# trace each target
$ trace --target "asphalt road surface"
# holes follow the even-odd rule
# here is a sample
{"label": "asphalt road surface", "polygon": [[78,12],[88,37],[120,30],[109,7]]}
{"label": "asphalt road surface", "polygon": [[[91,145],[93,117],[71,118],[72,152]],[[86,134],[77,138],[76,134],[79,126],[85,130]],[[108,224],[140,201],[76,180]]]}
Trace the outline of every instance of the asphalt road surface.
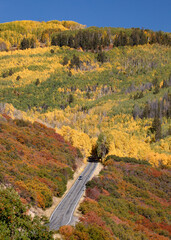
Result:
{"label": "asphalt road surface", "polygon": [[71,188],[62,201],[61,201],[52,214],[50,218],[50,222],[49,224],[50,230],[58,230],[61,226],[65,225],[69,225],[73,216],[74,211],[85,189],[85,185],[88,181],[93,173],[97,165],[97,163],[91,162],[89,162],[84,170],[81,175],[82,177],[82,179],[81,180],[77,179]]}

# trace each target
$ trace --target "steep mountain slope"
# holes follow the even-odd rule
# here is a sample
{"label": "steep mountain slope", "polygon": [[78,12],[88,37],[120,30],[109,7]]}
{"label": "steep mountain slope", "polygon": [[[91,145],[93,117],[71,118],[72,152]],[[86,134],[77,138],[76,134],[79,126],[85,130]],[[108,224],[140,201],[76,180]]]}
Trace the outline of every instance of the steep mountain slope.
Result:
{"label": "steep mountain slope", "polygon": [[27,240],[34,239],[50,240],[54,239],[52,236],[52,232],[49,232],[47,227],[43,223],[45,219],[40,219],[36,216],[33,220],[27,213],[28,208],[24,205],[22,203],[18,194],[11,188],[7,189],[3,188],[0,185],[0,239],[10,240],[11,239],[16,239],[14,240],[21,239]]}
{"label": "steep mountain slope", "polygon": [[24,202],[30,203],[39,207],[44,208],[51,206],[53,196],[61,196],[65,192],[68,179],[72,178],[74,169],[76,171],[79,151],[64,140],[62,136],[56,134],[54,130],[47,127],[37,122],[31,123],[27,121],[19,120],[13,120],[6,115],[1,115],[0,120],[0,156],[1,154],[0,163],[0,179],[2,184],[8,186],[12,186],[20,195]]}
{"label": "steep mountain slope", "polygon": [[167,240],[171,235],[169,211],[170,211],[170,202],[169,183],[171,179],[171,174],[169,170],[164,170],[153,168],[146,162],[138,161],[134,159],[126,158],[120,158],[116,156],[108,156],[108,158],[105,162],[105,167],[101,172],[98,178],[95,178],[87,184],[86,198],[79,208],[83,215],[80,220],[81,222],[77,224],[75,228],[68,226],[61,227],[60,232],[66,237],[63,239],[107,239],[137,240],[144,239]]}

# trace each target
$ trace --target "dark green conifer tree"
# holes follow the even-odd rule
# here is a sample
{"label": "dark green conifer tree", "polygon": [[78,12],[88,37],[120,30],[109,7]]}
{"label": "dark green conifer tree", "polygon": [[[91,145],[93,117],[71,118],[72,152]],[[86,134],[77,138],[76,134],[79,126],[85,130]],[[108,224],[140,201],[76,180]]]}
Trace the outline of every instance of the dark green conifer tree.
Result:
{"label": "dark green conifer tree", "polygon": [[134,45],[138,45],[140,41],[140,34],[139,29],[134,29],[131,34],[130,39],[131,39],[131,43],[134,47]]}
{"label": "dark green conifer tree", "polygon": [[67,65],[69,60],[67,56],[65,56],[63,60],[62,66],[63,64],[63,66]]}
{"label": "dark green conifer tree", "polygon": [[148,41],[147,38],[146,34],[145,34],[143,29],[141,29],[140,34],[140,39],[139,44],[143,45],[148,43],[146,42]]}
{"label": "dark green conifer tree", "polygon": [[69,35],[68,42],[68,46],[71,48],[75,47],[74,46],[74,39],[72,35],[70,37]]}
{"label": "dark green conifer tree", "polygon": [[71,94],[70,93],[68,100],[69,105],[70,104],[74,102],[74,96]]}
{"label": "dark green conifer tree", "polygon": [[23,38],[23,40],[21,42],[20,47],[22,50],[27,49],[30,47],[30,42],[28,38]]}
{"label": "dark green conifer tree", "polygon": [[103,63],[107,61],[107,57],[105,53],[106,52],[101,52],[103,51],[99,52],[97,56],[97,60],[103,64]]}
{"label": "dark green conifer tree", "polygon": [[152,126],[153,132],[155,132],[155,141],[157,141],[161,139],[161,122],[159,117],[157,116],[156,115],[153,121]]}

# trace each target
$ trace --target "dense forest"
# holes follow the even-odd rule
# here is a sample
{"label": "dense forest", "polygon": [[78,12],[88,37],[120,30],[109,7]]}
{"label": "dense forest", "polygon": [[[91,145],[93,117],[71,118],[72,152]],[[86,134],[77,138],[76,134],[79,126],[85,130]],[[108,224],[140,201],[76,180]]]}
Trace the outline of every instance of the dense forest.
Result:
{"label": "dense forest", "polygon": [[148,30],[138,29],[139,28],[134,29],[119,31],[114,34],[113,35],[111,30],[110,28],[107,32],[103,29],[97,29],[99,28],[94,29],[88,28],[89,29],[80,30],[74,33],[70,32],[57,33],[53,35],[51,42],[52,45],[63,47],[61,46],[67,46],[71,48],[75,48],[76,49],[80,47],[81,48],[85,51],[89,50],[99,52],[97,51],[102,51],[102,49],[109,47],[130,46],[141,45],[148,44],[146,43],[152,44],[156,43],[166,45],[171,45],[171,40],[170,36],[166,33],[162,33],[161,31],[157,32],[153,32]]}
{"label": "dense forest", "polygon": [[[45,22],[21,21],[0,24],[0,137],[0,180],[1,186],[0,190],[6,197],[6,201],[1,195],[0,202],[0,212],[7,212],[0,220],[2,227],[2,239],[6,233],[7,239],[19,239],[18,234],[22,228],[23,239],[29,239],[35,227],[41,231],[35,232],[35,239],[52,239],[52,233],[48,232],[43,219],[30,219],[27,204],[45,209],[51,206],[53,196],[60,197],[65,193],[67,181],[71,178],[81,162],[86,162],[88,158],[94,159],[104,164],[100,175],[87,184],[86,197],[80,208],[82,216],[79,223],[74,227],[68,226],[61,227],[60,232],[65,239],[94,239],[121,239],[125,240],[152,239],[168,240],[170,235],[169,220],[169,189],[171,158],[171,60],[171,34],[160,31],[156,32],[146,29],[137,29],[87,27],[72,21],[54,21]],[[14,211],[10,213],[14,201],[19,211],[19,215]],[[14,220],[18,218],[18,226]],[[45,236],[41,237],[44,230]]]}

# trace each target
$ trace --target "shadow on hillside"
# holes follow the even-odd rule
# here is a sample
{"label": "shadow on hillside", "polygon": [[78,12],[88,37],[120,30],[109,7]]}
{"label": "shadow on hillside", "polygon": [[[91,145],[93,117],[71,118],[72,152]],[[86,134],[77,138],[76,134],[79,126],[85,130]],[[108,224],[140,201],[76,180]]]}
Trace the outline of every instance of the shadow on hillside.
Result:
{"label": "shadow on hillside", "polygon": [[97,157],[91,156],[86,160],[89,162],[99,162],[99,159]]}

